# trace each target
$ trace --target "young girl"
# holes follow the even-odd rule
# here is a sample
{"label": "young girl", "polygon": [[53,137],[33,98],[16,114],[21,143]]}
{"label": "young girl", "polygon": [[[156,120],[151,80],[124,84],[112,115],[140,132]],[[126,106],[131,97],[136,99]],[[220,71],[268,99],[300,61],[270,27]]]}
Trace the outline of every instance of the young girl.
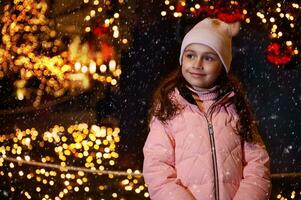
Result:
{"label": "young girl", "polygon": [[163,82],[154,95],[154,103],[150,113],[150,131],[143,149],[144,156],[143,171],[144,178],[149,190],[150,198],[154,200],[228,200],[232,199],[239,200],[264,200],[269,198],[271,188],[269,166],[269,156],[259,135],[257,125],[250,108],[250,104],[237,79],[229,73],[232,56],[232,37],[239,31],[239,25],[225,23],[217,19],[206,18],[193,27],[185,36],[182,42],[180,57],[180,67]]}

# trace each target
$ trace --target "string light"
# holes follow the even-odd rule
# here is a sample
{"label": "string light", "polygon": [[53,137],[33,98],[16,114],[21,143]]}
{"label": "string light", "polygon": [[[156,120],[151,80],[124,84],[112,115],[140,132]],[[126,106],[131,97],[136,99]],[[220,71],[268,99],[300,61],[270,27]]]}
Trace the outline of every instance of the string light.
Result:
{"label": "string light", "polygon": [[[41,195],[48,199],[62,198],[67,194],[82,191],[86,193],[98,191],[106,192],[113,196],[122,197],[122,190],[120,190],[110,193],[113,184],[110,180],[114,179],[118,180],[116,187],[120,187],[125,192],[134,192],[146,196],[148,195],[146,187],[142,179],[142,173],[138,170],[127,169],[127,171],[106,170],[106,166],[114,166],[119,155],[116,151],[117,144],[120,140],[120,129],[117,127],[110,127],[94,125],[88,126],[88,124],[82,123],[72,125],[66,128],[60,125],[56,125],[43,133],[40,133],[34,128],[24,130],[16,129],[16,133],[2,136],[0,142],[0,176],[9,178],[12,187],[11,192],[17,191],[19,187],[22,187],[24,197],[29,197],[34,199]],[[30,185],[13,185],[19,181],[25,182],[30,181]],[[53,192],[55,187],[60,189],[57,193]],[[19,152],[17,157],[15,152]],[[95,183],[98,176],[100,178]],[[122,179],[125,175],[126,179]],[[83,154],[83,157],[78,155]]]}
{"label": "string light", "polygon": [[[104,9],[107,10],[112,10],[110,1],[100,1],[96,0],[90,2],[86,0],[84,0],[84,3],[89,4],[89,5],[91,9],[89,13],[85,17],[85,21],[88,21],[92,19],[92,18],[97,19],[98,23],[100,22],[98,21],[102,21],[105,27],[116,27],[108,30],[113,30],[111,33],[112,38],[116,40],[117,40],[118,45],[119,43],[124,44],[126,48],[128,44],[121,41],[124,40],[122,39],[129,38],[129,31],[125,31],[128,29],[128,25],[125,24],[120,21],[120,12],[112,12],[112,15],[105,16],[103,15],[99,15]],[[126,10],[125,3],[124,1],[118,1],[117,3],[120,8],[120,10]],[[88,25],[84,28],[86,29],[90,31],[91,31],[91,27]],[[117,30],[121,30],[119,29],[126,30],[121,33]],[[97,9],[98,13],[96,11]]]}
{"label": "string light", "polygon": [[[74,92],[78,90],[87,90],[90,86],[92,80],[96,80],[106,84],[117,85],[117,81],[121,73],[120,65],[115,66],[117,71],[97,71],[98,67],[104,63],[116,58],[112,58],[108,61],[104,59],[102,50],[98,52],[90,52],[88,44],[81,44],[79,37],[75,37],[69,46],[68,50],[59,52],[63,42],[56,38],[57,33],[51,29],[52,24],[45,16],[47,9],[47,4],[44,0],[37,2],[30,0],[25,0],[21,1],[16,1],[11,5],[9,4],[4,6],[4,12],[1,21],[2,25],[2,42],[0,45],[0,79],[11,72],[20,74],[20,80],[15,80],[16,94],[17,99],[21,101],[34,96],[33,106],[38,107],[41,103],[43,94],[49,94],[55,97],[63,96],[67,91]],[[38,88],[34,86],[30,86],[28,82],[35,78],[40,82]],[[92,17],[96,16],[96,10],[90,10],[90,15],[85,18],[88,22]],[[41,55],[41,50],[50,52],[55,56]],[[114,82],[104,81],[107,76],[114,76]],[[114,33],[116,37],[120,37],[120,32],[117,26],[113,26],[116,27]],[[86,27],[85,31],[90,32],[92,28]],[[115,12],[115,17],[118,18],[119,14]],[[93,64],[88,68],[91,63],[96,63],[96,66]],[[127,44],[126,41],[121,44]],[[84,2],[89,4],[89,1]],[[112,48],[106,46],[105,48]]]}
{"label": "string light", "polygon": [[[301,3],[282,1],[258,3],[255,6],[253,1],[236,1],[232,0],[226,1],[204,1],[202,2],[190,0],[162,0],[163,8],[160,14],[165,18],[171,16],[176,18],[185,17],[185,19],[197,18],[199,15],[203,16],[217,17],[227,22],[240,21],[249,24],[253,23],[257,25],[258,21],[264,28],[268,29],[269,36],[273,42],[280,41],[275,43],[281,43],[281,46],[288,46],[292,49],[292,55],[297,55],[293,49],[300,49],[301,44],[298,38],[300,31],[290,30],[296,27],[297,23],[300,18],[299,14]],[[283,52],[282,52],[281,55],[290,56]],[[290,62],[291,58],[288,58],[286,63]],[[289,46],[286,41],[292,41],[292,43],[288,42]],[[277,30],[273,27],[277,26]],[[241,10],[241,12],[237,11]]]}

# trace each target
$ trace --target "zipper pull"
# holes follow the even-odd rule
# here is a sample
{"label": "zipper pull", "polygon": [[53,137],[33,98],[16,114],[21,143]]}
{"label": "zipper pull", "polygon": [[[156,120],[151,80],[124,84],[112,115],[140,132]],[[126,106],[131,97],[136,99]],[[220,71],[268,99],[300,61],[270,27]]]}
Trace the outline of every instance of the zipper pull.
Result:
{"label": "zipper pull", "polygon": [[213,135],[213,126],[210,122],[208,125],[209,130],[209,134]]}

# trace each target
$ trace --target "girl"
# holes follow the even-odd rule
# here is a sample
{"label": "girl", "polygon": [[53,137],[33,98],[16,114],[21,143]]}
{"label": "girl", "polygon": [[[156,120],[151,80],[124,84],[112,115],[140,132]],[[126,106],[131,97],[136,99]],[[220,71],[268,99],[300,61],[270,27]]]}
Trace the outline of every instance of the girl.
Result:
{"label": "girl", "polygon": [[150,113],[150,131],[143,149],[144,156],[143,171],[144,178],[149,190],[150,198],[154,200],[228,200],[232,199],[239,200],[264,200],[269,198],[271,189],[269,167],[269,156],[259,135],[257,126],[250,108],[249,103],[237,79],[229,73],[232,56],[232,37],[238,33],[239,24],[227,24],[217,19],[206,18],[193,27],[185,36],[182,42],[180,57],[180,67],[161,84],[154,96],[154,103]]}

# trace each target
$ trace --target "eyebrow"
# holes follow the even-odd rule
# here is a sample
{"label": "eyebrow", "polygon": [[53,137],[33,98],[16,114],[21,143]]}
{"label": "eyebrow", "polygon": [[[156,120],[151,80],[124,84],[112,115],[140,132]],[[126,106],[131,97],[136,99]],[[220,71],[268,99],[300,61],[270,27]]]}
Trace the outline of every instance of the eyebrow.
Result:
{"label": "eyebrow", "polygon": [[[211,54],[217,56],[219,55],[213,52],[202,52],[205,54]],[[188,49],[183,52],[189,52],[196,53],[196,51],[189,49]]]}

